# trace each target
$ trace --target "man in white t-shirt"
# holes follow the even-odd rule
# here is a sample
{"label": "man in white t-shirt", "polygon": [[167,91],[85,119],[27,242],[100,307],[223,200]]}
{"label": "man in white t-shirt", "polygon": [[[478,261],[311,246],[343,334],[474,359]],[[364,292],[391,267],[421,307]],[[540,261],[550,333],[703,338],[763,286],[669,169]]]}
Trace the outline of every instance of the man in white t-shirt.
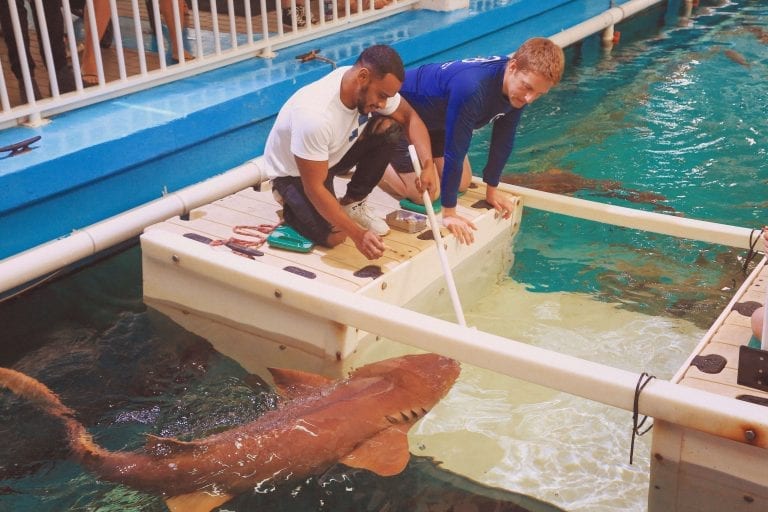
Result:
{"label": "man in white t-shirt", "polygon": [[[403,63],[396,51],[387,45],[375,45],[364,50],[353,66],[339,68],[328,75],[298,90],[281,109],[268,137],[264,153],[265,166],[277,198],[282,202],[284,221],[313,242],[330,247],[340,244],[349,236],[363,255],[372,260],[382,256],[385,248],[381,237],[390,231],[385,221],[372,214],[364,200],[382,178],[394,146],[404,129],[406,136],[415,146],[424,171],[420,185],[435,197],[437,182],[428,133],[424,124],[408,103],[398,93],[404,78]],[[337,201],[333,186],[333,177],[347,172],[355,168],[344,197]]]}

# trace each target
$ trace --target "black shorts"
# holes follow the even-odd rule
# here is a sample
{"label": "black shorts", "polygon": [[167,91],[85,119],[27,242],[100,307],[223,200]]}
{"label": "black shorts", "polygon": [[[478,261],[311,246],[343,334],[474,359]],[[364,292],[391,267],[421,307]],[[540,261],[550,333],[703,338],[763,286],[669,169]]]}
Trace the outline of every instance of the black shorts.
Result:
{"label": "black shorts", "polygon": [[[415,172],[408,149],[410,143],[404,135],[395,145],[390,162],[395,171],[399,173],[410,173]],[[433,158],[438,158],[443,157],[445,145],[445,130],[429,131],[429,135],[431,143],[431,149]]]}

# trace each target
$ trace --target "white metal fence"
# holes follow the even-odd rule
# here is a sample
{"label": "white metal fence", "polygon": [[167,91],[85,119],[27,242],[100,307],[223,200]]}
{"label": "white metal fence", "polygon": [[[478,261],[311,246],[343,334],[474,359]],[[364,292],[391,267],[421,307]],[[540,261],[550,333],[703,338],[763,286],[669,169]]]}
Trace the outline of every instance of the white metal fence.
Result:
{"label": "white metal fence", "polygon": [[0,129],[24,122],[37,125],[47,116],[254,57],[272,57],[275,50],[383,18],[410,8],[419,0],[0,0],[0,29],[3,35],[0,46]]}

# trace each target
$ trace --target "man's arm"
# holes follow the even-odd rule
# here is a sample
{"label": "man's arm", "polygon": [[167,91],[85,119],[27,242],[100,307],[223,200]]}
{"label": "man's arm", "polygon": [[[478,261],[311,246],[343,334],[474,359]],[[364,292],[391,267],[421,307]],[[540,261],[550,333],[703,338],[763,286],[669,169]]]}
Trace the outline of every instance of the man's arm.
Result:
{"label": "man's arm", "polygon": [[431,144],[427,128],[417,113],[405,98],[401,97],[398,107],[390,116],[403,127],[410,142],[414,145],[421,164],[422,170],[419,187],[420,192],[426,189],[433,200],[437,195],[437,186],[438,182],[437,171],[434,165],[433,158],[431,151]]}
{"label": "man's arm", "polygon": [[441,198],[443,210],[443,223],[456,238],[461,243],[469,245],[475,241],[473,231],[477,229],[472,221],[458,214],[456,210],[457,196],[462,176],[464,163],[471,141],[476,113],[481,109],[483,96],[481,92],[476,91],[473,84],[459,82],[457,86],[450,93],[446,115],[446,131],[445,152],[443,165]]}
{"label": "man's arm", "polygon": [[486,184],[486,201],[505,219],[509,218],[514,208],[514,204],[506,194],[496,191],[502,171],[508,160],[514,146],[515,135],[521,115],[523,109],[513,109],[495,122],[493,127],[488,159],[483,172],[483,179]]}
{"label": "man's arm", "polygon": [[371,231],[367,231],[361,227],[346,214],[336,198],[329,190],[325,188],[324,183],[328,175],[328,162],[308,160],[295,156],[304,190],[308,198],[319,213],[332,225],[334,229],[342,232],[351,238],[360,252],[369,259],[376,259],[382,256],[384,251],[384,244],[380,237]]}

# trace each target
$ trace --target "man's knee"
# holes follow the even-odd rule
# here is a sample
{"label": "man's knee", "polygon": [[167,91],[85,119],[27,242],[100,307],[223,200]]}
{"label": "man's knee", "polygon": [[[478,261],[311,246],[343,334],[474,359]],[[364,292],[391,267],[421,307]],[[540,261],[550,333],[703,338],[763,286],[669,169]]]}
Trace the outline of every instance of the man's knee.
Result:
{"label": "man's knee", "polygon": [[341,244],[345,241],[347,237],[345,233],[341,231],[332,231],[328,236],[324,245],[331,248]]}
{"label": "man's knee", "polygon": [[392,118],[384,116],[375,116],[370,122],[370,133],[379,136],[383,136],[388,142],[393,144],[400,139],[402,132],[402,126]]}

